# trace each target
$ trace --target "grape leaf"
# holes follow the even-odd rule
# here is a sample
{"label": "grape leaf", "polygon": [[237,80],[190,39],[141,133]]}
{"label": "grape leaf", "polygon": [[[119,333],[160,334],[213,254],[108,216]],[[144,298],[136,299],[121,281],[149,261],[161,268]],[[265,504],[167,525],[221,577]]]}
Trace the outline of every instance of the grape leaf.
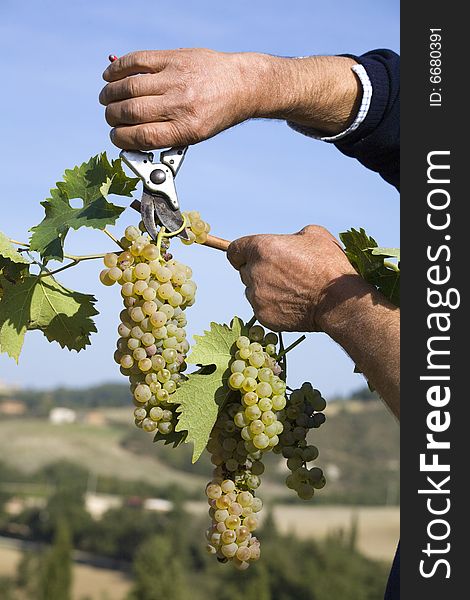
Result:
{"label": "grape leaf", "polygon": [[[41,203],[45,210],[45,217],[40,224],[32,228],[31,249],[39,252],[44,259],[51,259],[62,260],[64,240],[70,228],[76,230],[84,226],[103,230],[108,225],[113,224],[125,208],[109,203],[107,199],[110,194],[130,196],[139,181],[137,178],[129,178],[124,172],[119,159],[109,162],[105,152],[72,169],[65,171],[63,181],[57,182],[56,187],[51,190],[51,197]],[[83,207],[74,209],[69,202],[74,199],[83,199]]]}
{"label": "grape leaf", "polygon": [[[230,326],[212,322],[209,331],[205,331],[203,336],[194,336],[196,343],[191,353],[187,359],[188,364],[204,366],[199,371],[189,374],[187,379],[172,396],[172,403],[180,404],[177,409],[179,416],[176,432],[188,431],[185,442],[192,442],[194,446],[192,462],[196,462],[205,448],[219,412],[231,390],[226,383],[230,374],[228,366],[233,356],[232,351],[233,345],[242,332],[243,322],[236,316]],[[214,367],[208,369],[209,364]]]}
{"label": "grape leaf", "polygon": [[345,246],[345,252],[350,262],[361,276],[373,285],[391,301],[396,306],[400,306],[400,272],[399,267],[393,264],[385,262],[385,258],[399,258],[399,249],[387,248],[379,248],[377,243],[373,238],[368,236],[364,229],[358,230],[352,229],[346,232],[341,233],[340,238]]}
{"label": "grape leaf", "polygon": [[10,242],[7,236],[0,232],[0,274],[10,281],[17,281],[29,268],[29,262],[22,254],[18,252]]}
{"label": "grape leaf", "polygon": [[351,263],[362,276],[366,279],[383,265],[383,258],[374,255],[369,251],[371,248],[378,247],[377,243],[373,238],[368,236],[363,228],[359,230],[352,229],[346,232],[340,233],[340,238],[344,245],[346,254]]}
{"label": "grape leaf", "polygon": [[61,347],[79,351],[90,343],[89,335],[97,331],[91,317],[99,313],[94,307],[95,297],[66,289],[52,277],[39,277],[35,275],[28,275],[20,282],[13,284],[4,278],[0,279],[0,284],[4,290],[0,303],[0,352],[5,352],[17,361],[19,357],[27,330],[41,330],[48,340],[58,342]]}
{"label": "grape leaf", "polygon": [[22,256],[14,247],[9,240],[10,239],[1,232],[0,233],[0,256],[13,262],[18,263],[24,263],[28,264],[29,261]]}
{"label": "grape leaf", "polygon": [[378,247],[376,248],[372,248],[371,251],[373,255],[382,256],[389,258],[394,258],[398,259],[399,262],[400,260],[400,249],[398,248],[386,248]]}
{"label": "grape leaf", "polygon": [[183,443],[186,437],[187,433],[186,431],[173,431],[168,434],[164,434],[157,432],[154,437],[154,442],[163,441],[164,445],[168,445],[172,444],[174,448],[178,447],[182,443]]}

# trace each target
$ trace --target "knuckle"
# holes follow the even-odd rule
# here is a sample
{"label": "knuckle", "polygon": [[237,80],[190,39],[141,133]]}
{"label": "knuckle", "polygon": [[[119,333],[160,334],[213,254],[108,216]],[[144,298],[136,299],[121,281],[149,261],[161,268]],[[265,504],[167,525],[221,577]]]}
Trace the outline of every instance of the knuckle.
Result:
{"label": "knuckle", "polygon": [[181,93],[181,98],[183,106],[188,109],[192,112],[195,112],[195,108],[198,102],[198,94],[194,84],[190,84],[185,86]]}
{"label": "knuckle", "polygon": [[155,133],[152,127],[147,125],[143,125],[136,130],[135,136],[135,140],[138,146],[145,150],[149,150],[155,148],[156,141],[155,137]]}
{"label": "knuckle", "polygon": [[131,97],[138,96],[140,92],[141,83],[138,78],[140,77],[132,76],[125,79],[125,91],[127,96]]}
{"label": "knuckle", "polygon": [[129,54],[123,57],[129,61],[127,66],[134,65],[138,67],[145,67],[149,65],[151,61],[151,56],[152,52],[147,50],[142,51],[136,51]]}
{"label": "knuckle", "polygon": [[131,101],[124,102],[122,108],[122,114],[123,118],[126,122],[135,123],[139,123],[144,120],[144,116],[145,108],[143,102],[139,100],[129,100]]}
{"label": "knuckle", "polygon": [[252,237],[252,256],[254,260],[259,260],[263,261],[269,258],[272,254],[272,249],[276,242],[269,236],[262,236],[258,235]]}
{"label": "knuckle", "polygon": [[172,143],[169,145],[181,146],[193,143],[192,139],[188,132],[179,124],[170,120],[167,125],[167,134],[170,142]]}
{"label": "knuckle", "polygon": [[317,225],[310,224],[301,229],[299,233],[303,235],[330,235],[330,234],[327,229],[321,226]]}

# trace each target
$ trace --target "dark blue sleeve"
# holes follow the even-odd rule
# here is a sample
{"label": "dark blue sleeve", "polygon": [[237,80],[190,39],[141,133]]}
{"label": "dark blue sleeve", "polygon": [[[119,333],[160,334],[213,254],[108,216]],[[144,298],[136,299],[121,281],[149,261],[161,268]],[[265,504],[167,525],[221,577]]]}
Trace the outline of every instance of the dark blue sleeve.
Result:
{"label": "dark blue sleeve", "polygon": [[342,140],[335,144],[340,151],[348,156],[356,159],[367,168],[380,174],[385,180],[399,189],[400,176],[400,58],[393,50],[372,50],[361,56],[346,55],[354,59],[365,68],[372,84],[372,100],[367,116],[359,128]]}
{"label": "dark blue sleeve", "polygon": [[384,600],[400,600],[400,544],[398,544],[397,550],[395,556],[390,574],[385,593]]}

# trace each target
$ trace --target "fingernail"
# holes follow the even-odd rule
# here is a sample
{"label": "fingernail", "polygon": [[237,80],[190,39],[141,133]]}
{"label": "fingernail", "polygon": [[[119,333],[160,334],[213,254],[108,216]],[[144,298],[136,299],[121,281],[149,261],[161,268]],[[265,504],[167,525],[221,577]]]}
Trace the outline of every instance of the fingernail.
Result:
{"label": "fingernail", "polygon": [[115,138],[116,132],[115,128],[114,127],[112,130],[111,128],[110,134],[110,138],[113,143]]}

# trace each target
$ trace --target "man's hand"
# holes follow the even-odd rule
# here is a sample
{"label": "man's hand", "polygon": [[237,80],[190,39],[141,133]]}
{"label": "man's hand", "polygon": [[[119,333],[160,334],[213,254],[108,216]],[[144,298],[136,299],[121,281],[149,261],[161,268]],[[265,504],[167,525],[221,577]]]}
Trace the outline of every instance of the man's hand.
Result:
{"label": "man's hand", "polygon": [[399,331],[400,317],[399,310],[394,306],[374,287],[357,274],[351,265],[336,239],[324,227],[308,226],[295,235],[259,235],[246,237],[232,242],[228,250],[228,259],[239,272],[243,283],[247,286],[246,294],[259,321],[271,329],[279,331],[324,331],[343,348],[376,389],[395,415],[399,417],[400,408],[399,397]]}
{"label": "man's hand", "polygon": [[311,225],[292,235],[258,235],[241,238],[233,242],[229,247],[227,255],[230,262],[240,273],[241,278],[246,287],[246,295],[258,320],[270,329],[277,331],[317,331],[322,329],[322,313],[326,305],[325,301],[327,294],[334,294],[334,286],[343,285],[346,279],[350,284],[365,283],[357,274],[341,248],[339,242],[324,228]]}
{"label": "man's hand", "polygon": [[256,115],[263,100],[263,85],[269,65],[268,56],[254,53],[224,53],[203,49],[181,49],[169,51],[149,51],[133,52],[113,62],[105,71],[103,77],[108,83],[100,93],[100,102],[106,106],[106,120],[112,127],[112,141],[119,147],[125,149],[150,149],[192,144],[208,138],[230,127]]}
{"label": "man's hand", "polygon": [[141,51],[131,53],[113,62],[102,75],[108,83],[101,92],[100,101],[106,108],[106,119],[113,128],[111,135],[112,141],[120,148],[145,150],[197,143],[247,119],[259,117],[285,119],[331,134],[338,133],[348,126],[356,114],[361,95],[361,87],[351,68],[354,63],[353,59],[342,57],[329,57],[285,58],[256,53],[224,53],[203,49],[182,49],[166,51]]}

